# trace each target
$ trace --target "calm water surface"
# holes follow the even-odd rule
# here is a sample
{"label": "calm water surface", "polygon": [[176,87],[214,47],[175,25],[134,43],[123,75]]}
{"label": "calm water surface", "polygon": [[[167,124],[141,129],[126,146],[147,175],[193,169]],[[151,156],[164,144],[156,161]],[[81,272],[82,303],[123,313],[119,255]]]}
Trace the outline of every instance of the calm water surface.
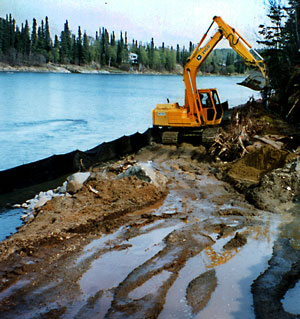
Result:
{"label": "calm water surface", "polygon": [[[105,141],[109,141],[119,137],[137,132],[143,132],[152,125],[152,110],[157,103],[165,103],[169,97],[170,102],[178,101],[182,106],[184,95],[184,84],[181,76],[94,74],[76,74],[0,73],[0,95],[1,99],[0,110],[0,170],[6,169],[45,158],[54,154],[61,154],[78,149],[85,151]],[[243,103],[251,96],[258,96],[256,92],[235,84],[243,79],[239,77],[213,77],[198,77],[198,87],[217,87],[222,100],[228,100],[231,107]]]}

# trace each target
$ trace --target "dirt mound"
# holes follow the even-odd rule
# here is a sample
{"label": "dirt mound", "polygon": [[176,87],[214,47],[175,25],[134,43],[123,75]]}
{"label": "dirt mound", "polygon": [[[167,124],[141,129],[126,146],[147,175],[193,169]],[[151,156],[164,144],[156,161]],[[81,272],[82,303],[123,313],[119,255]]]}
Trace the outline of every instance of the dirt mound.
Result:
{"label": "dirt mound", "polygon": [[242,158],[230,164],[229,167],[230,167],[227,173],[227,178],[235,187],[241,191],[245,191],[249,187],[254,185],[258,185],[263,175],[272,170],[283,166],[291,157],[287,151],[279,150],[275,149],[270,146],[266,145],[252,153],[247,154]]}
{"label": "dirt mound", "polygon": [[[137,210],[155,203],[166,195],[166,185],[156,186],[149,182],[144,181],[135,176],[116,179],[117,174],[111,171],[117,171],[108,165],[98,169],[96,168],[89,179],[84,184],[82,189],[71,195],[67,193],[64,197],[55,197],[40,208],[36,209],[33,213],[34,219],[28,222],[11,238],[0,243],[1,260],[13,252],[20,251],[26,247],[36,247],[41,244],[46,245],[48,241],[68,239],[72,234],[90,232],[94,230],[101,230],[104,232],[109,232],[115,228],[120,226],[118,219],[129,212]],[[115,164],[120,166],[122,162]]]}

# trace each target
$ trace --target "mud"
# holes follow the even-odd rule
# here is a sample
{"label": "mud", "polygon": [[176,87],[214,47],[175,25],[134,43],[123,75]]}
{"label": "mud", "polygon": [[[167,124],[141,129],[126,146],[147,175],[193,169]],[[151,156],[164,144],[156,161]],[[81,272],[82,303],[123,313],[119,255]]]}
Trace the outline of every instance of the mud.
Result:
{"label": "mud", "polygon": [[[246,202],[243,196],[233,190],[230,185],[217,179],[213,173],[214,169],[209,162],[199,162],[193,159],[199,148],[186,144],[179,147],[154,145],[143,149],[136,155],[114,163],[93,168],[91,176],[82,189],[71,196],[54,198],[35,212],[35,218],[23,226],[18,233],[1,243],[1,301],[0,308],[1,318],[45,318],[53,316],[57,318],[86,318],[87,314],[89,318],[152,318],[170,316],[178,319],[186,311],[192,319],[209,301],[209,294],[199,294],[205,287],[213,293],[219,276],[206,275],[207,271],[231,260],[241,248],[241,238],[236,231],[243,234],[243,245],[253,228],[263,228],[261,212]],[[159,187],[135,177],[115,178],[128,162],[143,162],[147,160],[153,162],[163,176],[167,177],[168,184]],[[165,316],[173,290],[183,279],[182,274],[193,260],[201,257],[198,266],[191,271],[195,275],[179,289],[187,292],[182,295],[184,301],[174,317],[171,311]],[[177,290],[172,300],[179,298]],[[221,248],[212,248],[220,242]],[[90,187],[98,192],[91,192]]]}
{"label": "mud", "polygon": [[[169,146],[152,143],[131,155],[118,160],[93,164],[89,170],[91,174],[81,189],[65,196],[54,198],[33,212],[34,217],[24,224],[17,233],[0,243],[1,256],[0,265],[0,318],[224,318],[296,318],[297,314],[291,314],[283,307],[282,300],[299,279],[299,254],[300,240],[298,235],[299,159],[293,152],[294,145],[287,144],[280,151],[264,144],[258,150],[246,154],[240,159],[228,163],[210,157],[205,147],[186,144]],[[153,167],[157,175],[155,180],[146,178],[136,166],[144,163]]]}
{"label": "mud", "polygon": [[186,297],[189,305],[192,307],[193,313],[197,313],[206,306],[210,299],[213,292],[217,286],[217,280],[216,273],[214,269],[212,269],[202,274],[196,278],[191,281],[188,286],[186,292]]}

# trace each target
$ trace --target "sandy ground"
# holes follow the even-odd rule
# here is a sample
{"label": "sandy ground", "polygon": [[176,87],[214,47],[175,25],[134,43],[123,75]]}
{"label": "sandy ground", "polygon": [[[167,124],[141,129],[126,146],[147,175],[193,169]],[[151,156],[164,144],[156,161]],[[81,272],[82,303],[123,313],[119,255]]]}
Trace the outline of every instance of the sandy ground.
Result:
{"label": "sandy ground", "polygon": [[[298,252],[298,211],[300,164],[299,157],[286,147],[280,150],[266,145],[250,152],[233,162],[227,162],[216,156],[212,159],[206,148],[189,144],[170,146],[153,143],[135,154],[123,159],[93,167],[89,178],[80,190],[63,197],[56,197],[34,212],[34,218],[29,221],[14,235],[0,243],[1,256],[0,267],[0,318],[256,318],[295,318],[296,314],[289,313],[289,305],[281,302],[287,291],[295,285],[299,278],[300,256]],[[123,177],[118,174],[141,163],[149,166],[156,176],[152,181],[136,176]]]}

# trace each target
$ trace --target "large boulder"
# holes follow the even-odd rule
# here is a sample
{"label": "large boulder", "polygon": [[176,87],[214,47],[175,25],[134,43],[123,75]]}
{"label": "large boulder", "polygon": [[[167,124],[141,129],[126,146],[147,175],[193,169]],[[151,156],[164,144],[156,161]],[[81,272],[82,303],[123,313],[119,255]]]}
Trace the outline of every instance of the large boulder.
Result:
{"label": "large boulder", "polygon": [[296,157],[291,163],[287,163],[284,167],[276,169],[264,175],[261,180],[260,184],[256,187],[249,190],[247,196],[255,205],[261,209],[279,213],[292,209],[296,202],[300,200],[300,157]]}
{"label": "large boulder", "polygon": [[66,191],[71,194],[73,194],[77,192],[82,188],[84,183],[90,176],[90,172],[78,172],[68,177],[67,180]]}
{"label": "large boulder", "polygon": [[151,161],[147,162],[141,162],[134,165],[130,167],[125,171],[117,176],[117,178],[123,178],[131,176],[135,176],[142,180],[143,180],[154,185],[158,187],[165,187],[168,180],[165,176],[164,177]]}

